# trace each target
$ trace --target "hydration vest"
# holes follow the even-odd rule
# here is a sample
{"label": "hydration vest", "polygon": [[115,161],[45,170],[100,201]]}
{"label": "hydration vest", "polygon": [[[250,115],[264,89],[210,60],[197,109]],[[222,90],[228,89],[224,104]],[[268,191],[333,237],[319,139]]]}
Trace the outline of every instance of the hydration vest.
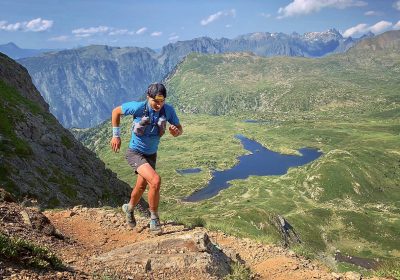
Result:
{"label": "hydration vest", "polygon": [[164,135],[166,128],[166,121],[165,105],[162,107],[156,120],[150,120],[148,109],[148,102],[145,102],[145,104],[143,114],[141,119],[139,122],[135,122],[135,116],[133,116],[133,122],[132,129],[134,133],[138,136],[140,136],[144,135],[145,130],[148,125],[152,125],[154,130],[155,126],[157,126],[159,130],[159,135],[160,137]]}

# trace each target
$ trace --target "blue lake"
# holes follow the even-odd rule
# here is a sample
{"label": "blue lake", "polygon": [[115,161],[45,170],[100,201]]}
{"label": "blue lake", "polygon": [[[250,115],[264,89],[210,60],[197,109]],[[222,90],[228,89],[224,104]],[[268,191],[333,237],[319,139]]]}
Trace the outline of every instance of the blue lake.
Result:
{"label": "blue lake", "polygon": [[302,156],[281,154],[267,149],[257,142],[249,139],[240,134],[235,137],[239,139],[246,150],[247,150],[253,153],[251,154],[238,157],[239,163],[230,169],[221,171],[212,171],[212,178],[206,187],[195,192],[183,200],[185,201],[194,202],[210,198],[218,194],[219,191],[228,188],[230,185],[228,181],[238,179],[245,179],[252,175],[260,176],[277,175],[281,175],[286,174],[289,168],[306,164],[318,158],[322,155],[322,152],[311,148],[303,148],[298,150]]}

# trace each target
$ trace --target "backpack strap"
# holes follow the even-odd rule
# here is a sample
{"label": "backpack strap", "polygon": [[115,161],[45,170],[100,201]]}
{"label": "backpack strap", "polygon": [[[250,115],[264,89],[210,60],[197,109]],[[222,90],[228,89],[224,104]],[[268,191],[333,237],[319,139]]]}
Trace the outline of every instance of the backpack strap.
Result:
{"label": "backpack strap", "polygon": [[146,101],[144,105],[144,107],[143,116],[141,117],[148,116],[149,112],[148,114],[148,102]]}
{"label": "backpack strap", "polygon": [[167,115],[166,117],[165,107],[165,103],[164,105],[161,109],[160,112],[159,117],[164,116],[165,116],[166,119]]}

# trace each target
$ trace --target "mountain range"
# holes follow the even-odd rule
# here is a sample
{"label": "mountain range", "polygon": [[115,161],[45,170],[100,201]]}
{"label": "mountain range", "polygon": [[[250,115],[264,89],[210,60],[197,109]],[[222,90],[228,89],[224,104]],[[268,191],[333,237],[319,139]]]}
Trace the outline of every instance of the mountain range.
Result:
{"label": "mountain range", "polygon": [[[335,54],[319,59],[292,57],[262,57],[249,53],[231,53],[223,55],[208,55],[193,53],[186,57],[166,81],[169,91],[169,100],[181,111],[189,113],[199,113],[217,115],[238,114],[251,116],[260,119],[277,114],[281,117],[293,113],[305,113],[326,111],[330,113],[337,109],[344,110],[364,110],[369,111],[369,107],[374,107],[374,111],[380,108],[385,108],[397,99],[397,92],[385,90],[389,88],[394,88],[398,80],[392,73],[396,73],[400,38],[400,31],[390,31],[369,39],[364,39],[343,54]],[[385,80],[380,79],[382,75],[388,75]]]}
{"label": "mountain range", "polygon": [[193,52],[210,54],[234,52],[251,52],[258,56],[286,56],[319,57],[338,52],[346,51],[360,39],[344,38],[336,29],[331,29],[325,32],[311,32],[300,35],[296,33],[291,34],[260,32],[243,35],[233,39],[214,39],[203,37],[169,44],[163,47],[160,52],[145,48],[128,47],[124,48],[104,46],[93,46],[44,54],[34,57],[20,59],[19,62],[27,68],[34,82],[46,101],[50,106],[50,110],[63,125],[68,128],[73,127],[85,128],[94,126],[109,117],[112,108],[126,101],[142,99],[149,83],[162,80],[181,62],[184,57]]}

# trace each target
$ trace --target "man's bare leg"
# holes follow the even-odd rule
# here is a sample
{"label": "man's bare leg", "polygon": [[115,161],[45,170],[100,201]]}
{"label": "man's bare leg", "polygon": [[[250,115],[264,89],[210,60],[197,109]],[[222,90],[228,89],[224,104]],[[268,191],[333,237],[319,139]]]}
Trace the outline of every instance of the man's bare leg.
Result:
{"label": "man's bare leg", "polygon": [[148,199],[150,211],[157,212],[159,203],[160,196],[159,191],[160,191],[161,179],[157,172],[152,168],[150,164],[147,163],[142,165],[137,169],[138,174],[147,181],[147,182],[149,186]]}
{"label": "man's bare leg", "polygon": [[134,216],[134,208],[137,204],[146,188],[147,184],[146,180],[141,176],[139,174],[135,185],[131,193],[131,197],[129,203],[122,206],[122,209],[125,214],[126,221],[128,225],[133,229],[136,225],[136,220]]}
{"label": "man's bare leg", "polygon": [[137,179],[137,180],[135,185],[131,193],[130,201],[129,202],[130,206],[135,207],[139,201],[143,194],[146,189],[147,183],[147,182],[139,173]]}
{"label": "man's bare leg", "polygon": [[152,168],[150,164],[147,163],[140,166],[137,170],[138,174],[144,178],[147,182],[149,186],[148,197],[149,206],[151,215],[150,230],[156,233],[161,233],[161,228],[158,215],[158,208],[160,197],[160,191],[161,179],[157,172]]}

